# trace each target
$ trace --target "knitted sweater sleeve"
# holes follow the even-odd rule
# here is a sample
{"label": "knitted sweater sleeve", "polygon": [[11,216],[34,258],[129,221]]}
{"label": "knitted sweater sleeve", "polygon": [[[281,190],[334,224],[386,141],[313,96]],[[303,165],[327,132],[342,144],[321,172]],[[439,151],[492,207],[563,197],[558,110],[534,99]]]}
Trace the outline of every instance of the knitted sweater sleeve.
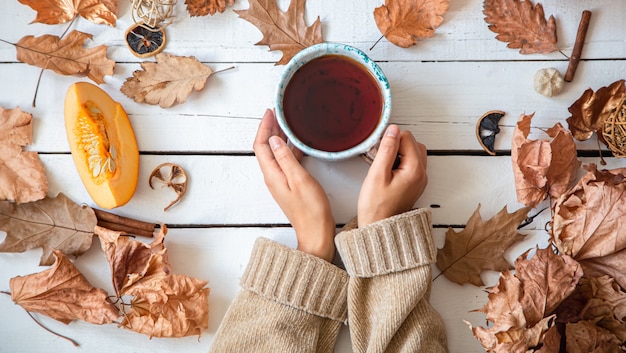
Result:
{"label": "knitted sweater sleeve", "polygon": [[242,290],[231,304],[217,331],[210,352],[228,352],[239,353],[243,352],[274,353],[278,352],[327,353],[332,352],[341,324],[347,320],[346,304],[347,278],[346,272],[321,259],[287,247],[267,239],[259,238],[255,243],[251,257],[240,283]]}
{"label": "knitted sweater sleeve", "polygon": [[447,346],[445,328],[441,318],[429,303],[431,284],[431,265],[436,259],[436,252],[431,233],[430,211],[424,209],[418,209],[377,222],[361,228],[344,231],[337,235],[335,243],[350,277],[348,287],[348,321],[354,353],[371,352],[425,352],[432,353],[447,352]]}

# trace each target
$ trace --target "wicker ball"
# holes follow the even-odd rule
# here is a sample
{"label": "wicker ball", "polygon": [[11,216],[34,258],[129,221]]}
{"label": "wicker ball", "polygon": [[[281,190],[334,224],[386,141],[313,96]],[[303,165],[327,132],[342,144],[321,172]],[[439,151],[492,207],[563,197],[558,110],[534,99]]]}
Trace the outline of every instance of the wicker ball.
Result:
{"label": "wicker ball", "polygon": [[620,158],[626,157],[626,99],[624,99],[608,117],[604,123],[602,133],[602,137],[614,156]]}

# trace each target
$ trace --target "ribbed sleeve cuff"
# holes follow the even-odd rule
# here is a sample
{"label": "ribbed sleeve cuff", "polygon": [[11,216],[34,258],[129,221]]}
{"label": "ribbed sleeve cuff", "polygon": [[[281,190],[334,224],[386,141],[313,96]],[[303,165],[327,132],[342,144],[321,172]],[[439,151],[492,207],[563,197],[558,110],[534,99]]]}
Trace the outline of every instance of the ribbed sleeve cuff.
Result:
{"label": "ribbed sleeve cuff", "polygon": [[390,273],[430,264],[436,262],[436,250],[431,232],[431,220],[430,211],[426,209],[416,209],[363,227],[344,231],[338,234],[335,238],[337,249],[349,275],[355,277],[371,277]]}
{"label": "ribbed sleeve cuff", "polygon": [[269,299],[304,311],[319,316],[343,322],[347,321],[347,289],[348,277],[346,272],[326,261],[319,258],[285,246],[265,238],[258,238],[254,246],[250,260],[241,280],[241,287],[256,293]]}

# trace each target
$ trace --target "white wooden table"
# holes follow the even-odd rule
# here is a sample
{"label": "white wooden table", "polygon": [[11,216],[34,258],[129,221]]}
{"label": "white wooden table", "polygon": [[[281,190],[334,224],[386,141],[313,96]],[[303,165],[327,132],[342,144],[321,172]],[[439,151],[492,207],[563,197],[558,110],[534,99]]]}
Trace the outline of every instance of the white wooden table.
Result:
{"label": "white wooden table", "polygon": [[[67,326],[42,316],[37,316],[47,327],[78,340],[81,352],[206,352],[228,305],[238,291],[238,281],[246,265],[253,241],[261,235],[295,246],[294,233],[266,190],[251,147],[263,109],[273,106],[275,86],[283,67],[274,65],[281,54],[253,44],[261,39],[261,32],[229,10],[211,17],[188,17],[182,0],[178,1],[175,22],[167,28],[168,42],[165,51],[174,55],[194,56],[216,70],[234,65],[235,69],[211,77],[204,91],[192,94],[186,103],[168,109],[136,103],[119,92],[120,86],[142,62],[128,51],[123,40],[124,31],[132,24],[129,1],[120,0],[117,25],[113,28],[78,19],[71,28],[94,34],[94,45],[109,45],[108,57],[118,62],[113,76],[107,76],[102,88],[125,107],[133,124],[141,153],[139,184],[132,201],[113,212],[143,220],[166,223],[171,227],[166,241],[173,270],[208,281],[211,289],[209,329],[199,338],[161,339],[149,337],[110,325],[98,326],[77,321]],[[560,53],[524,56],[495,39],[483,19],[481,0],[453,0],[435,37],[404,50],[384,40],[368,51],[380,35],[373,18],[373,9],[382,4],[382,0],[308,1],[307,23],[321,16],[325,41],[342,42],[363,49],[381,65],[391,84],[393,97],[392,121],[411,132],[429,148],[429,186],[415,206],[432,207],[436,241],[441,247],[447,226],[461,227],[480,203],[483,218],[490,218],[506,205],[511,212],[522,206],[516,199],[510,156],[510,143],[514,124],[522,113],[536,113],[532,126],[547,128],[570,117],[567,108],[588,88],[598,89],[624,77],[626,70],[626,2],[610,0],[565,1],[544,0],[545,13],[556,15],[560,49],[570,55],[582,10],[589,9],[593,14],[581,62],[575,78],[560,95],[549,99],[533,91],[533,74],[540,68],[555,67],[565,74],[568,62]],[[84,78],[61,76],[46,70],[43,75],[35,109],[30,106],[40,69],[16,61],[15,47],[0,43],[0,105],[6,109],[20,107],[34,116],[34,142],[28,149],[39,152],[49,180],[49,196],[62,192],[76,202],[95,206],[82,185],[70,156],[63,123],[63,98],[69,85]],[[446,321],[450,352],[483,352],[463,320],[483,326],[484,315],[470,312],[486,303],[484,288],[456,285],[441,277],[433,283],[432,302]],[[336,163],[305,158],[304,165],[326,188],[338,225],[346,222],[355,214],[357,195],[368,166],[359,159]],[[56,346],[66,352],[79,350],[41,329],[6,295],[0,297],[0,352],[42,352]],[[4,1],[0,22],[0,38],[15,43],[24,35],[61,34],[67,25],[30,24],[36,12],[14,0]],[[161,162],[179,163],[191,177],[187,193],[179,204],[163,212],[173,195],[149,189],[148,174]],[[40,249],[18,254],[0,253],[0,290],[7,290],[10,277],[42,271],[38,264]],[[475,136],[475,122],[484,113],[495,108],[506,112],[496,143],[498,156],[484,154]],[[109,271],[96,238],[90,251],[74,261],[91,283],[112,293]],[[536,244],[546,246],[545,216],[523,230],[528,238],[505,253],[510,261]],[[594,139],[577,145],[591,157],[582,158],[583,162],[597,162]],[[336,348],[337,353],[351,352],[347,329],[343,329]],[[484,279],[489,286],[497,282],[498,273],[484,273]],[[626,162],[608,157],[609,167],[624,166]],[[247,0],[237,0],[233,9],[248,9]],[[288,1],[278,1],[285,10]]]}

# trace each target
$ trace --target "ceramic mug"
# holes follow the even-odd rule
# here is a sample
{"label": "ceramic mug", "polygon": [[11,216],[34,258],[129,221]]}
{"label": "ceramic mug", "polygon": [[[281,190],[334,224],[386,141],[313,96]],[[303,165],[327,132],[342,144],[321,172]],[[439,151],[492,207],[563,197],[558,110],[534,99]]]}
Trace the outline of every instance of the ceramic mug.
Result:
{"label": "ceramic mug", "polygon": [[279,125],[291,143],[305,154],[317,158],[334,161],[341,160],[364,154],[377,145],[389,122],[391,110],[391,92],[389,83],[381,68],[362,51],[348,45],[336,43],[321,43],[306,48],[297,53],[288,63],[280,78],[276,95],[276,117]]}

